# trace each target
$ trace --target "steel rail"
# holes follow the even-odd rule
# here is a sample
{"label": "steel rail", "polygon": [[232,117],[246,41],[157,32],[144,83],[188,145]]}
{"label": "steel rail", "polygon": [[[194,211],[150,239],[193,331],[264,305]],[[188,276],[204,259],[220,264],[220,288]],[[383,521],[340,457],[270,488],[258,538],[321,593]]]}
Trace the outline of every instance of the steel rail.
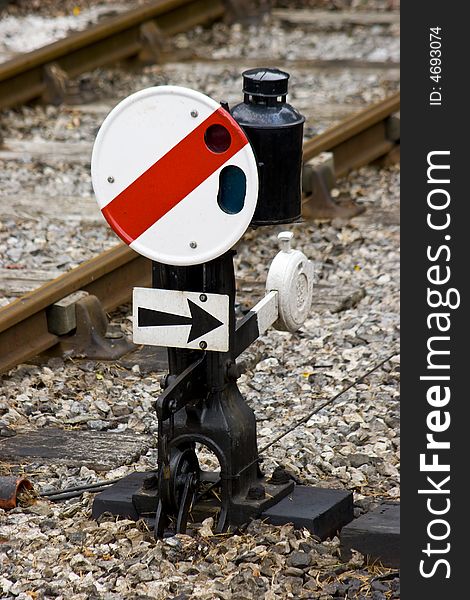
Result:
{"label": "steel rail", "polygon": [[[120,244],[25,295],[0,309],[0,372],[8,370],[59,343],[60,338],[48,330],[47,313],[50,306],[72,292],[84,290],[98,297],[107,312],[130,300],[133,286],[150,286],[151,276],[151,264],[149,260],[137,254],[126,245]],[[369,162],[388,152],[394,144],[387,139],[385,121],[390,115],[399,110],[399,96],[395,95],[347,119],[304,144],[304,160],[309,160],[323,151],[333,151],[336,165],[337,158],[336,153],[347,143],[349,152],[341,151],[340,173],[344,174],[363,164],[366,156]],[[381,136],[374,135],[368,146],[361,137],[364,131],[380,125]],[[354,151],[354,140],[359,141],[358,151]]]}
{"label": "steel rail", "polygon": [[303,158],[305,162],[325,151],[333,152],[336,177],[342,177],[348,174],[351,170],[359,168],[388,153],[397,143],[393,140],[388,139],[387,128],[387,119],[400,110],[400,96],[398,92],[393,95],[344,120],[336,125],[306,142],[303,149]]}
{"label": "steel rail", "polygon": [[164,35],[173,35],[198,25],[211,22],[222,17],[225,10],[223,0],[157,0],[90,27],[86,30],[73,33],[65,38],[28,53],[16,57],[0,65],[0,108],[11,107],[40,97],[47,92],[47,65],[56,65],[68,76],[73,77],[90,70],[137,55],[145,48],[145,33],[142,28],[147,23],[153,23]]}

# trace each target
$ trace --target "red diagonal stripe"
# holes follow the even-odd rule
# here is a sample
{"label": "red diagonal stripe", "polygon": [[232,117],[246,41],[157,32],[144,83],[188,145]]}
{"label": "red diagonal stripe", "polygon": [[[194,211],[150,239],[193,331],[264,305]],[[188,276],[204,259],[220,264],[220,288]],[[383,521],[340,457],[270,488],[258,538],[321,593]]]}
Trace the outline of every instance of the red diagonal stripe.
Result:
{"label": "red diagonal stripe", "polygon": [[[131,243],[177,204],[248,143],[247,139],[240,127],[224,109],[220,108],[213,113],[167,153],[134,181],[101,210],[112,229],[128,244]],[[224,153],[214,153],[208,149],[203,138],[207,128],[217,123],[229,129],[231,136],[231,145]]]}

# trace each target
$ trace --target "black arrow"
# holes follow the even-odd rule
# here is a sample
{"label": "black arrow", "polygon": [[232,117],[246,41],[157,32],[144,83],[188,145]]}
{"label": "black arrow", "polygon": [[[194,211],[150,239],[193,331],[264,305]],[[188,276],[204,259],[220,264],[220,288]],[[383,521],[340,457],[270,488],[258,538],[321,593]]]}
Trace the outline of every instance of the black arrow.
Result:
{"label": "black arrow", "polygon": [[195,303],[188,299],[188,305],[191,313],[191,317],[187,317],[182,315],[176,315],[142,307],[138,307],[138,327],[169,326],[191,325],[187,343],[188,343],[223,325],[223,323]]}

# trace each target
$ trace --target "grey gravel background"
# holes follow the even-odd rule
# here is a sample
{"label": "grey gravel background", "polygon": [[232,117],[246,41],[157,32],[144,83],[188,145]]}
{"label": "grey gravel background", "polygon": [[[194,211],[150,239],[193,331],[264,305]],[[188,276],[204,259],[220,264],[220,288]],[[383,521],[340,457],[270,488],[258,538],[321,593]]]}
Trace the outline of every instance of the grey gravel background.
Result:
{"label": "grey gravel background", "polygon": [[[2,133],[7,139],[33,144],[20,160],[0,159],[0,193],[4,217],[0,219],[0,268],[6,270],[66,270],[117,242],[90,201],[92,194],[87,159],[70,163],[34,146],[37,142],[91,143],[108,107],[131,92],[153,84],[172,83],[192,87],[232,103],[240,97],[240,72],[248,60],[276,59],[292,73],[291,101],[308,115],[307,135],[325,129],[344,111],[382,98],[398,88],[397,69],[312,68],[299,63],[307,59],[348,57],[364,61],[398,61],[398,31],[392,27],[355,27],[327,34],[266,20],[261,26],[217,25],[209,32],[198,30],[177,37],[174,43],[181,52],[194,48],[201,59],[194,63],[149,66],[134,74],[108,68],[81,77],[77,84],[93,93],[93,102],[81,107],[26,107],[2,113]],[[0,588],[4,598],[62,598],[67,599],[110,598],[188,598],[221,599],[342,598],[399,598],[398,574],[378,566],[366,566],[358,553],[348,564],[340,561],[338,538],[320,543],[306,532],[254,522],[235,536],[213,536],[208,521],[192,536],[182,536],[155,543],[143,523],[90,520],[91,494],[82,498],[55,505],[41,500],[31,507],[0,513]],[[299,332],[293,335],[270,330],[244,354],[247,371],[239,380],[240,388],[257,415],[260,446],[385,357],[398,350],[399,269],[398,166],[382,169],[366,167],[340,182],[336,195],[352,197],[368,210],[349,222],[309,223],[294,226],[296,245],[315,262],[318,282],[347,301],[333,311],[316,297],[311,315]],[[266,453],[264,468],[268,471],[282,463],[308,484],[354,490],[356,515],[383,499],[399,499],[399,455],[398,356]],[[0,379],[0,431],[13,433],[42,427],[77,428],[155,436],[157,424],[152,406],[159,389],[159,373],[139,373],[139,367],[80,360],[54,358],[37,365],[22,365]],[[23,470],[41,491],[121,476],[129,472],[154,467],[157,454],[153,446],[137,462],[102,472],[87,467],[28,463]],[[280,227],[248,231],[238,246],[237,275],[244,280],[263,282],[276,249],[276,235]],[[129,333],[128,308],[114,314],[114,325]],[[32,196],[46,201],[42,213],[27,204]],[[0,461],[0,475],[19,471],[17,466]],[[245,290],[240,301],[247,304],[251,294]],[[378,1],[365,7],[384,9]]]}

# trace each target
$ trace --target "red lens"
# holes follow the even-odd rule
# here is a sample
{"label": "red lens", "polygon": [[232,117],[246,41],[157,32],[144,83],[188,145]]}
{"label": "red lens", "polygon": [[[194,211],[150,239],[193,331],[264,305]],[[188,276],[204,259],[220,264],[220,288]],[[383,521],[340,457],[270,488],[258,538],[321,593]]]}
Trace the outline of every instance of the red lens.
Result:
{"label": "red lens", "polygon": [[204,136],[204,140],[206,145],[208,149],[215,153],[222,153],[226,151],[230,147],[231,141],[231,137],[229,131],[223,126],[219,124],[214,124],[209,127],[206,131]]}

